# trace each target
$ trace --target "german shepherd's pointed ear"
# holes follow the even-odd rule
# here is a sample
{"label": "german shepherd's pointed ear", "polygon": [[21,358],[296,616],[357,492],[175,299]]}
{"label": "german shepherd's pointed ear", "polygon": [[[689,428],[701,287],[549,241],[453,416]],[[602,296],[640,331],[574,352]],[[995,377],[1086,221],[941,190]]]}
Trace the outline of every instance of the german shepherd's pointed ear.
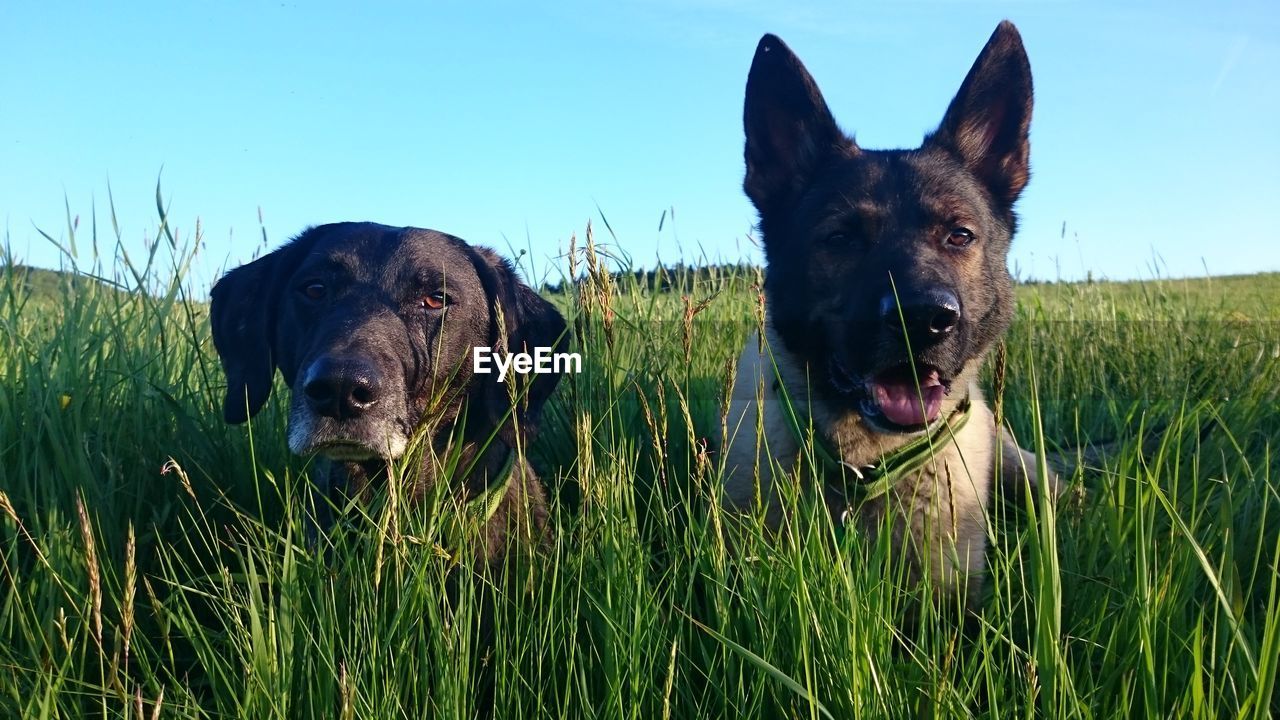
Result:
{"label": "german shepherd's pointed ear", "polygon": [[1029,128],[1032,114],[1033,90],[1030,65],[1016,26],[1007,20],[1000,23],[976,60],[951,103],[938,130],[927,139],[925,145],[944,148],[953,154],[984,183],[998,201],[1011,207],[1029,180]]}
{"label": "german shepherd's pointed ear", "polygon": [[213,342],[227,377],[227,387],[224,402],[224,417],[227,423],[240,424],[258,413],[270,395],[277,365],[274,338],[281,285],[309,242],[310,230],[285,246],[225,274],[212,288],[210,314]]}
{"label": "german shepherd's pointed ear", "polygon": [[856,145],[840,131],[817,85],[796,55],[776,36],[767,33],[758,44],[747,81],[744,112],[746,174],[743,188],[762,215],[783,208],[793,201],[825,155],[837,149],[856,149]]}
{"label": "german shepherd's pointed ear", "polygon": [[[566,352],[569,343],[566,321],[556,307],[521,281],[510,263],[487,248],[472,247],[477,272],[490,298],[491,345],[496,352],[525,353],[533,354],[536,348],[548,348],[555,352]],[[479,398],[483,406],[484,418],[491,427],[498,426],[498,438],[510,447],[516,447],[516,429],[527,439],[535,436],[540,412],[560,380],[559,373],[521,375],[512,371],[507,374],[504,383],[498,383],[496,372],[477,380]],[[505,330],[505,338],[498,335],[500,328]],[[513,395],[518,402],[512,411]]]}

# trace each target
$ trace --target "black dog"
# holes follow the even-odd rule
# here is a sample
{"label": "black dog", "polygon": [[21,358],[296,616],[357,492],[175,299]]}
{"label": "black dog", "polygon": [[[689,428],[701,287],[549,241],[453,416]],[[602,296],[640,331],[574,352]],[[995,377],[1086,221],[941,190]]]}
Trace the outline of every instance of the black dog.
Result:
{"label": "black dog", "polygon": [[449,477],[439,462],[423,461],[410,496],[417,499],[444,483],[452,496],[481,515],[483,557],[494,560],[503,552],[513,527],[542,536],[546,519],[545,492],[518,450],[531,438],[539,412],[558,382],[555,373],[499,378],[473,372],[473,348],[488,348],[499,355],[567,344],[565,320],[553,306],[517,279],[511,266],[492,252],[437,231],[362,223],[340,223],[311,228],[278,250],[229,272],[213,287],[211,315],[214,342],[228,379],[224,409],[227,422],[242,423],[260,410],[270,394],[277,368],[292,391],[287,435],[290,449],[298,455],[318,454],[328,465],[313,473],[316,521],[322,531],[331,521],[327,509],[345,498],[362,496],[419,437],[431,458],[456,457],[457,476]]}

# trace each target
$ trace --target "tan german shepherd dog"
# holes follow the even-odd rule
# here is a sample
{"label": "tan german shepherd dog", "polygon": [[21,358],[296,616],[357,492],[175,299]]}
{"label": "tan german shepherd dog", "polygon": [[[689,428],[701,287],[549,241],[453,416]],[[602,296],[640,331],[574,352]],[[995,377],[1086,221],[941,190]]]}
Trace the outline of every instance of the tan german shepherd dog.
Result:
{"label": "tan german shepherd dog", "polygon": [[938,591],[964,594],[971,603],[980,597],[988,531],[987,508],[994,474],[1003,466],[1003,482],[1017,490],[1035,481],[1036,459],[998,430],[978,383],[981,364],[1009,326],[1015,301],[1006,259],[1015,228],[1014,203],[1028,181],[1032,83],[1029,63],[1016,27],[1001,22],[976,60],[936,130],[915,150],[867,150],[839,129],[819,89],[798,58],[776,36],[766,35],[758,45],[747,83],[745,105],[745,190],[757,209],[766,258],[764,331],[749,341],[741,357],[729,405],[725,505],[739,511],[761,510],[773,528],[783,521],[778,484],[797,478],[815,480],[836,527],[853,522],[874,533],[886,520],[915,577],[927,572]]}

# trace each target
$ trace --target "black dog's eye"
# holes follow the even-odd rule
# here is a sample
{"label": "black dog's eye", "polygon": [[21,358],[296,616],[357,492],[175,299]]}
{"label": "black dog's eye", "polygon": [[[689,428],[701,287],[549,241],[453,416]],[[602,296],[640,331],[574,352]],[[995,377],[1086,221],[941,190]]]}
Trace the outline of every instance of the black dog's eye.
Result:
{"label": "black dog's eye", "polygon": [[968,246],[975,240],[975,236],[973,232],[967,228],[961,227],[957,227],[950,230],[945,242],[950,246],[958,248]]}
{"label": "black dog's eye", "polygon": [[327,288],[325,284],[317,281],[313,281],[302,286],[301,291],[304,296],[309,299],[315,301],[323,300],[327,294]]}
{"label": "black dog's eye", "polygon": [[442,309],[451,303],[450,299],[442,290],[422,297],[419,301],[421,307],[433,310],[438,310]]}
{"label": "black dog's eye", "polygon": [[863,245],[863,236],[859,233],[852,232],[845,230],[833,232],[827,235],[824,240],[824,244],[828,247],[835,248],[855,247]]}

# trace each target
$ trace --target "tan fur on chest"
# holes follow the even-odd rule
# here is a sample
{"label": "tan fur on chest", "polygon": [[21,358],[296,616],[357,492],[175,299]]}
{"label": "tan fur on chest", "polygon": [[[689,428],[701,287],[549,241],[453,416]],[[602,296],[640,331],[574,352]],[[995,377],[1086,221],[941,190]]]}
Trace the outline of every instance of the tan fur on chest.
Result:
{"label": "tan fur on chest", "polygon": [[[872,533],[881,527],[882,514],[889,512],[895,549],[908,553],[916,570],[925,569],[942,590],[977,592],[984,567],[987,531],[986,510],[991,480],[995,438],[994,420],[975,381],[979,364],[975,361],[956,381],[943,413],[949,414],[964,397],[966,388],[972,407],[968,422],[938,449],[925,468],[903,478],[884,497],[860,503],[829,482],[819,489],[834,523],[856,522]],[[859,467],[877,464],[880,458],[909,442],[912,437],[871,432],[855,413],[837,413],[809,393],[803,367],[794,362],[771,331],[766,330],[763,347],[756,336],[749,340],[740,359],[729,404],[724,503],[727,508],[744,512],[763,507],[767,524],[775,530],[782,522],[779,482],[812,482],[812,472],[794,473],[801,448],[785,416],[779,389],[784,387],[802,423],[809,418],[844,463]]]}

